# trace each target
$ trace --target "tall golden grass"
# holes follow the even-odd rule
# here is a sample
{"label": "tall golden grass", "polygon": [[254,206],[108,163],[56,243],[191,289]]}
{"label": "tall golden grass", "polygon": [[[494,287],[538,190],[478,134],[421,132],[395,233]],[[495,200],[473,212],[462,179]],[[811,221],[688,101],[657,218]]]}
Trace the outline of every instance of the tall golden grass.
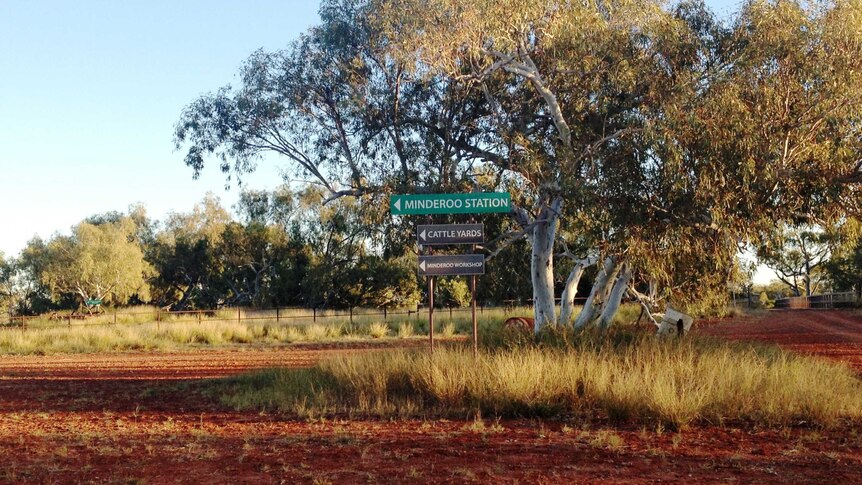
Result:
{"label": "tall golden grass", "polygon": [[830,427],[846,420],[858,421],[862,416],[862,383],[848,368],[836,363],[789,353],[773,347],[690,339],[663,341],[649,336],[620,332],[611,337],[582,336],[564,345],[544,345],[482,351],[476,359],[466,348],[444,348],[431,354],[423,351],[398,351],[340,357],[325,361],[310,370],[271,370],[227,381],[221,391],[225,402],[238,408],[264,408],[305,415],[340,413],[385,416],[438,416],[465,417],[478,412],[483,416],[516,416],[601,419],[660,423],[680,428],[694,422],[712,423],[747,422],[770,425],[802,423]]}
{"label": "tall golden grass", "polygon": [[164,322],[130,325],[92,325],[67,328],[62,327],[36,328],[30,327],[25,331],[7,329],[0,331],[0,355],[48,355],[60,353],[101,353],[106,352],[190,349],[211,346],[253,344],[288,344],[298,342],[322,342],[345,341],[376,338],[395,338],[381,333],[381,326],[356,326],[351,329],[341,324],[320,324],[300,325],[250,322],[244,323],[218,321],[188,322]]}
{"label": "tall golden grass", "polygon": [[[57,320],[45,315],[28,319],[26,328],[22,331],[17,327],[0,328],[0,354],[96,353],[135,350],[160,350],[231,344],[265,343],[323,342],[377,338],[417,338],[428,333],[427,314],[389,314],[383,322],[376,310],[355,310],[352,324],[343,311],[319,311],[317,320],[304,309],[280,310],[258,310],[228,309],[206,314],[186,313],[166,313],[153,306],[137,306],[115,314],[110,312],[80,320]],[[500,331],[500,322],[513,315],[529,315],[532,308],[487,308],[478,314],[479,335],[486,346],[497,346],[511,343]],[[473,334],[470,311],[449,311],[444,309],[436,311],[435,328],[438,336],[447,337]],[[623,305],[616,319],[616,324],[623,325],[636,321],[639,309],[636,305]]]}
{"label": "tall golden grass", "polygon": [[[322,342],[378,338],[410,337],[427,333],[427,315],[390,313],[384,321],[376,310],[355,310],[352,324],[344,311],[318,311],[316,320],[309,310],[301,309],[280,310],[277,316],[275,310],[228,309],[204,314],[190,313],[166,313],[153,306],[138,306],[114,313],[110,312],[80,320],[67,320],[63,313],[52,320],[49,315],[29,318],[23,331],[17,326],[5,327],[0,330],[0,354],[92,353],[134,350],[159,350],[229,344],[262,343]],[[471,322],[469,312],[453,311],[450,319],[448,310],[438,311],[435,327],[446,336],[470,334]],[[485,310],[480,314],[479,326],[490,335],[507,314],[528,314],[528,309],[508,310],[498,308]]]}

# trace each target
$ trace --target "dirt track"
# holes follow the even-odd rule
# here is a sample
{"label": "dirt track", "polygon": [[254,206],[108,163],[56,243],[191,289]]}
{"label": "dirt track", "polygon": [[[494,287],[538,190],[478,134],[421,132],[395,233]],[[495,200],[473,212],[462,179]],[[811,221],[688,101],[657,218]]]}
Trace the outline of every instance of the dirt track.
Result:
{"label": "dirt track", "polygon": [[[308,366],[324,356],[370,349],[321,346],[175,353],[0,358],[0,482],[19,483],[575,483],[607,481],[633,483],[702,483],[724,481],[744,483],[790,482],[855,483],[862,481],[862,433],[804,429],[765,431],[700,426],[678,433],[639,429],[530,421],[416,421],[332,420],[298,421],[276,415],[231,411],[206,395],[203,379],[237,374],[255,368],[278,366]],[[860,343],[860,319],[836,314],[806,316],[771,314],[766,319],[708,324],[697,330],[733,338],[759,338],[838,358],[836,348]]]}
{"label": "dirt track", "polygon": [[754,340],[778,344],[787,349],[808,354],[822,356],[847,363],[862,373],[862,313],[842,311],[802,310],[771,311],[761,317],[723,321],[698,326],[695,330],[699,334],[717,336],[734,340]]}

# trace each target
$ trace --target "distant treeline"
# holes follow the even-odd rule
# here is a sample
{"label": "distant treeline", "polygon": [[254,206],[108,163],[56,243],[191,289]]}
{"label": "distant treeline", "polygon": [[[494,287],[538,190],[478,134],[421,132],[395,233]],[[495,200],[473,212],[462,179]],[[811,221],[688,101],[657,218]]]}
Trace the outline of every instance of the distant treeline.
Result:
{"label": "distant treeline", "polygon": [[[372,198],[339,199],[324,205],[322,192],[310,186],[296,191],[284,186],[273,191],[243,191],[231,214],[215,196],[208,195],[189,212],[169,214],[162,222],[149,219],[143,206],[133,206],[126,213],[110,212],[89,217],[73,227],[70,234],[56,234],[47,239],[33,238],[16,258],[0,258],[3,310],[20,315],[37,314],[59,309],[74,309],[98,299],[111,306],[150,303],[175,310],[206,309],[233,306],[264,308],[296,306],[323,308],[371,307],[392,308],[412,306],[424,300],[424,280],[417,275],[414,221],[392,221],[385,211],[386,204]],[[479,299],[493,303],[530,298],[529,261],[521,241],[500,252],[489,262],[488,275],[479,279]],[[435,298],[442,306],[461,306],[470,303],[469,287],[466,278],[439,278]],[[500,233],[505,219],[496,215],[485,221],[489,234]]]}

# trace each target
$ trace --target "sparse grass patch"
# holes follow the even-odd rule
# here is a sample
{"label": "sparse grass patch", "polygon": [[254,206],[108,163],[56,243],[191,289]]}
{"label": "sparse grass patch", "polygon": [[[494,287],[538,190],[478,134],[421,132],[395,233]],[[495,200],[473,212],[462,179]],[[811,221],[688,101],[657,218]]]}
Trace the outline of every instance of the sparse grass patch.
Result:
{"label": "sparse grass patch", "polygon": [[324,325],[318,324],[309,325],[304,329],[305,339],[309,341],[321,341],[327,338],[329,333]]}
{"label": "sparse grass patch", "polygon": [[593,435],[589,442],[590,445],[595,448],[600,448],[617,451],[623,448],[625,443],[623,438],[619,435],[610,430],[600,430]]}
{"label": "sparse grass patch", "polygon": [[408,322],[404,322],[399,325],[397,335],[398,337],[403,339],[412,337],[414,334],[414,328],[412,324]]}

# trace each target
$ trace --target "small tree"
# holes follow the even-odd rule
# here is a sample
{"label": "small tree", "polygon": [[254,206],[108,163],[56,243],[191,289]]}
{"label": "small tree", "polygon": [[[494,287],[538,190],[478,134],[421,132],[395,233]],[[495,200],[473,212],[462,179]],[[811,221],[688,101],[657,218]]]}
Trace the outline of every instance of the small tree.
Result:
{"label": "small tree", "polygon": [[855,293],[857,303],[862,304],[862,221],[855,219],[848,219],[835,234],[836,243],[832,258],[826,265],[826,269],[837,291],[851,291]]}
{"label": "small tree", "polygon": [[148,260],[156,269],[156,275],[152,282],[156,295],[156,299],[160,305],[171,305],[172,309],[182,310],[190,307],[199,308],[214,308],[223,302],[221,282],[224,267],[217,256],[218,248],[222,245],[224,230],[231,221],[230,215],[222,206],[218,198],[208,193],[201,202],[196,205],[190,213],[173,213],[169,215],[163,230],[157,234],[151,250],[148,255]]}
{"label": "small tree", "polygon": [[14,267],[11,261],[6,260],[3,253],[0,251],[0,320],[4,316],[11,313],[14,304],[13,299],[14,295],[12,278],[14,274]]}
{"label": "small tree", "polygon": [[444,307],[465,307],[469,305],[471,301],[471,296],[470,287],[463,277],[448,277],[446,278],[437,278],[435,288],[437,294],[434,302]]}
{"label": "small tree", "polygon": [[123,305],[134,295],[143,300],[149,300],[149,289],[146,280],[152,268],[144,261],[143,251],[135,240],[137,226],[130,218],[124,217],[114,222],[95,224],[83,222],[74,227],[71,236],[56,236],[47,243],[47,263],[39,277],[57,298],[64,294],[76,294],[82,304],[92,298]]}
{"label": "small tree", "polygon": [[772,307],[773,303],[770,299],[768,295],[765,291],[762,291],[759,296],[759,304],[761,308],[768,308]]}
{"label": "small tree", "polygon": [[758,250],[758,257],[761,262],[774,271],[778,278],[790,288],[796,296],[809,296],[821,290],[821,286],[828,275],[824,268],[830,256],[830,247],[828,237],[822,230],[808,226],[797,226],[777,230],[767,238]]}

